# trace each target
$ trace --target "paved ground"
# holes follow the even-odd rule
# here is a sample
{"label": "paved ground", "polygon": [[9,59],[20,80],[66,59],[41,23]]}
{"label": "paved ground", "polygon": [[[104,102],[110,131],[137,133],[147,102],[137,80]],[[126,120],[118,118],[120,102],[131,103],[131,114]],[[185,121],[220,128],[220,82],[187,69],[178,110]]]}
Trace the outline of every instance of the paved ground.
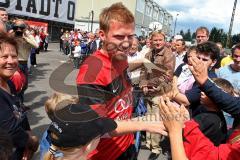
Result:
{"label": "paved ground", "polygon": [[[76,87],[74,86],[76,77],[79,70],[74,70],[71,62],[68,62],[68,57],[59,52],[58,48],[58,44],[53,43],[49,45],[49,52],[41,52],[37,57],[37,62],[38,64],[36,68],[32,68],[32,74],[29,78],[29,87],[25,95],[25,104],[31,108],[28,115],[31,126],[34,133],[36,135],[40,138],[50,122],[45,112],[44,107],[44,103],[53,92],[56,91],[64,93],[75,94],[76,96]],[[147,150],[141,149],[138,160],[146,160],[150,152]],[[39,160],[39,153],[37,153],[33,159]],[[159,157],[159,159],[164,159],[163,157]]]}

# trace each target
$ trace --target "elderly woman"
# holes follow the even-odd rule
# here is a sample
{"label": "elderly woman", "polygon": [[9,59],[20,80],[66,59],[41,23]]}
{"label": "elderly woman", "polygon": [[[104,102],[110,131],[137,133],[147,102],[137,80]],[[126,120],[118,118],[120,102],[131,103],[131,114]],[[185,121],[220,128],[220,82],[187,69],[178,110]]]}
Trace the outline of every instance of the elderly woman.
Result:
{"label": "elderly woman", "polygon": [[22,159],[23,156],[29,159],[32,155],[37,149],[38,145],[38,141],[36,137],[31,136],[30,128],[26,114],[23,113],[20,106],[18,105],[16,97],[13,94],[14,87],[12,87],[10,79],[16,71],[18,67],[18,61],[17,42],[11,37],[5,33],[0,33],[0,102],[1,106],[0,115],[0,127],[6,130],[10,136],[15,149],[13,154],[11,158],[14,159]]}

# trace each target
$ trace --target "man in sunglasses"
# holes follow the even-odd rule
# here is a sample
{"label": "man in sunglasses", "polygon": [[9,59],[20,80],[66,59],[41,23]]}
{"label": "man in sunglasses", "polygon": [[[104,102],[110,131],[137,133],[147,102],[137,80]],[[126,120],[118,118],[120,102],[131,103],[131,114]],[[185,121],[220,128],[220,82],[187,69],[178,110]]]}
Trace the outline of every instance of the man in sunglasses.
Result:
{"label": "man in sunglasses", "polygon": [[23,88],[20,94],[19,95],[20,98],[22,103],[23,103],[24,97],[23,98],[24,92],[27,88],[28,84],[28,68],[27,66],[29,54],[31,53],[31,48],[38,48],[38,45],[34,37],[30,33],[27,28],[27,26],[24,21],[25,20],[19,19],[17,19],[14,23],[12,27],[14,36],[16,37],[18,44],[18,55],[19,67],[26,77],[26,83]]}

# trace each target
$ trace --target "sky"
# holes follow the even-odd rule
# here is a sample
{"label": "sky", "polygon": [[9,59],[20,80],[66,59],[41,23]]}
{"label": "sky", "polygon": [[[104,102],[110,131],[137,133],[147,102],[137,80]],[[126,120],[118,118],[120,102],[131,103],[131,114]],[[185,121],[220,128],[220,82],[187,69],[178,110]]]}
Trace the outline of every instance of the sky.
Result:
{"label": "sky", "polygon": [[[234,6],[234,0],[155,0],[158,4],[167,10],[173,17],[173,22],[172,27],[174,26],[174,22],[176,18],[176,15],[179,14],[177,17],[176,29],[176,33],[179,33],[180,30],[187,31],[188,28],[192,31],[190,32],[195,32],[196,28],[200,26],[205,26],[209,28],[210,31],[212,27],[222,28],[226,32],[228,32],[229,27],[232,14],[233,4]],[[233,25],[232,34],[236,34],[240,33],[240,2],[238,1],[235,13],[234,21]]]}

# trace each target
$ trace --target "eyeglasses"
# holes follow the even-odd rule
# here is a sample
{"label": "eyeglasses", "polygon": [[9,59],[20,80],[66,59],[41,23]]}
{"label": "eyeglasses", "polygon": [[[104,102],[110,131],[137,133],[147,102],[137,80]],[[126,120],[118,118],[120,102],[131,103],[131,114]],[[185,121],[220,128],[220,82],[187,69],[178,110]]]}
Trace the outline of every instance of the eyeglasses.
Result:
{"label": "eyeglasses", "polygon": [[211,60],[210,59],[197,56],[198,59],[206,62],[207,61]]}

